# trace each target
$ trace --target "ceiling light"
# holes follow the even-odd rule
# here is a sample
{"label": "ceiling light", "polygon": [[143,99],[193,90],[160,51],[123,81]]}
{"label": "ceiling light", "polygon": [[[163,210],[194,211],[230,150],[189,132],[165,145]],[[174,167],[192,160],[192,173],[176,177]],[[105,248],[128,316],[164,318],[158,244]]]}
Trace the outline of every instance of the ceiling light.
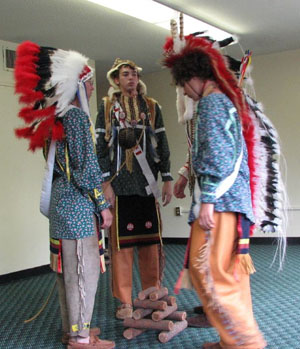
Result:
{"label": "ceiling light", "polygon": [[[111,9],[125,14],[145,21],[159,26],[168,30],[170,29],[170,20],[173,19],[178,20],[179,12],[152,0],[131,0],[127,1],[121,0],[87,0],[89,1]],[[184,35],[187,35],[191,33],[205,31],[207,35],[216,40],[221,40],[231,36],[231,34],[213,26],[187,15],[184,15]]]}

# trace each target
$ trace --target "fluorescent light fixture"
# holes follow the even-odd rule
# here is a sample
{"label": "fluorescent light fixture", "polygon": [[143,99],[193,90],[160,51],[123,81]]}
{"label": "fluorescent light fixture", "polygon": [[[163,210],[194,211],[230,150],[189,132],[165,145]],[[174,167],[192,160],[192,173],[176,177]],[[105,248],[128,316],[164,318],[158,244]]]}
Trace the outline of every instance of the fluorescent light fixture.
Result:
{"label": "fluorescent light fixture", "polygon": [[[179,12],[152,0],[87,0],[89,1],[111,9],[148,22],[169,30],[170,28],[170,20],[174,19],[178,20],[179,16]],[[222,40],[233,35],[213,26],[187,15],[184,15],[184,35],[187,35],[191,33],[206,31],[206,35],[210,36],[215,40]]]}

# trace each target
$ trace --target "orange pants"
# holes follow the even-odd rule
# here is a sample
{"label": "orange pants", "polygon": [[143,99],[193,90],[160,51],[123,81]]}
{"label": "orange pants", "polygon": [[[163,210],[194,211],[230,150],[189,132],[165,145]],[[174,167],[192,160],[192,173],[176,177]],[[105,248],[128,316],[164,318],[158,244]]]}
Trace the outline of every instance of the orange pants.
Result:
{"label": "orange pants", "polygon": [[[132,304],[132,274],[134,255],[134,247],[127,248],[123,248],[118,251],[116,237],[116,226],[115,215],[110,231],[111,268],[112,276],[112,290],[113,296],[119,299],[122,304]],[[160,246],[157,243],[152,245],[142,246],[138,246],[138,257],[139,267],[142,289],[146,289],[153,286],[159,287],[160,283],[160,259],[159,250]]]}
{"label": "orange pants", "polygon": [[220,336],[220,347],[227,349],[234,349],[238,348],[249,349],[262,349],[267,345],[259,330],[253,315],[250,288],[250,280],[249,275],[244,273],[237,267],[237,274],[233,274],[235,264],[236,250],[238,238],[237,229],[237,218],[235,213],[231,212],[214,212],[215,228],[208,234],[200,228],[197,220],[192,224],[190,251],[190,260],[189,271],[192,283],[201,300],[206,314],[212,324],[217,330]]}

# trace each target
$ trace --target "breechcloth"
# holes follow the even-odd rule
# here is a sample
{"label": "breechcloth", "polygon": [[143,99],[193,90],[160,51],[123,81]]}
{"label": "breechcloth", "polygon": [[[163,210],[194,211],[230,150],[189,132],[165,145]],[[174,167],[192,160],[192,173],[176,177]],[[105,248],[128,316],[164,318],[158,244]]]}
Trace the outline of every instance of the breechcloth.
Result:
{"label": "breechcloth", "polygon": [[[113,216],[113,222],[111,227],[109,236],[110,240],[111,268],[112,292],[114,297],[119,299],[122,304],[132,304],[132,274],[134,255],[134,247],[124,248],[118,249],[117,243],[116,222],[116,208],[112,210]],[[161,252],[162,247],[158,244],[152,244],[150,245],[141,245],[137,246],[138,250],[138,259],[142,290],[153,286],[159,286],[162,277]]]}
{"label": "breechcloth", "polygon": [[190,252],[190,260],[189,271],[192,283],[203,305],[205,312],[213,326],[216,328],[220,336],[220,344],[222,348],[231,349],[241,348],[246,349],[262,349],[267,345],[259,330],[253,315],[250,287],[250,280],[249,275],[242,272],[242,270],[235,266],[235,260],[238,240],[237,223],[237,217],[235,213],[231,212],[214,212],[215,228],[210,232],[206,232],[201,229],[197,219],[192,226]]}
{"label": "breechcloth", "polygon": [[95,228],[95,235],[93,236],[78,240],[72,240],[62,239],[62,245],[63,267],[63,275],[57,273],[57,279],[62,320],[62,327],[64,332],[69,332],[71,336],[89,337],[89,332],[90,324],[93,312],[95,296],[97,288],[100,270],[100,261],[97,232]]}
{"label": "breechcloth", "polygon": [[161,242],[161,229],[159,209],[158,205],[154,197],[143,197],[136,195],[129,196],[116,196],[115,205],[115,211],[117,235],[117,243],[118,249],[136,246],[140,245],[141,246],[156,244]]}

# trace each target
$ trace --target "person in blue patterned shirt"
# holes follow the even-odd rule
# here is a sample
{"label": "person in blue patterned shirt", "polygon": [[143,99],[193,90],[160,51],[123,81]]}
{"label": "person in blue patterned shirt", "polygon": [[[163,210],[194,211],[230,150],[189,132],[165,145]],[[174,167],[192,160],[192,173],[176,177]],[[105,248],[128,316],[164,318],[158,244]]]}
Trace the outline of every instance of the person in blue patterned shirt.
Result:
{"label": "person in blue patterned shirt", "polygon": [[20,110],[19,116],[32,125],[16,130],[17,136],[29,139],[31,150],[43,147],[47,163],[41,198],[41,212],[49,218],[50,230],[51,268],[57,272],[57,281],[62,320],[63,337],[61,341],[71,349],[81,349],[90,348],[107,349],[116,347],[113,341],[100,340],[97,336],[100,332],[99,328],[90,328],[99,276],[100,268],[104,271],[104,262],[100,228],[108,228],[112,222],[109,203],[105,199],[102,189],[102,173],[99,167],[96,155],[94,128],[89,115],[89,100],[93,91],[92,69],[87,65],[89,59],[76,52],[42,47],[30,42],[25,42],[18,47],[16,65],[16,92],[21,94],[20,100],[28,105]]}
{"label": "person in blue patterned shirt", "polygon": [[[245,141],[246,137],[245,128],[252,125],[245,123],[247,112],[243,95],[234,76],[229,70],[222,55],[213,47],[213,43],[203,38],[197,38],[191,35],[184,38],[175,35],[166,41],[164,65],[170,68],[175,84],[189,97],[197,103],[196,112],[195,129],[191,138],[191,161],[196,183],[189,218],[191,226],[191,235],[186,256],[188,276],[200,299],[210,323],[217,329],[221,340],[217,343],[205,343],[202,348],[228,348],[261,349],[267,346],[254,318],[252,309],[249,278],[249,274],[255,271],[248,251],[248,244],[250,228],[254,223],[251,198],[251,178],[249,169],[252,159],[252,150]],[[178,183],[174,193],[179,197],[183,196],[183,184]]]}

